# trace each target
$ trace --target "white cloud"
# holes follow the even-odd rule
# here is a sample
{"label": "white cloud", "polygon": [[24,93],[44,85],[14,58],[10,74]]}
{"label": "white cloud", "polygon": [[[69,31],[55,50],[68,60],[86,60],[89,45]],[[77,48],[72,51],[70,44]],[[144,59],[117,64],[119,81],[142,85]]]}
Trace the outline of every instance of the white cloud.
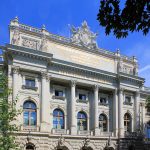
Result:
{"label": "white cloud", "polygon": [[150,69],[150,65],[148,65],[144,67],[139,70],[139,73],[141,73]]}

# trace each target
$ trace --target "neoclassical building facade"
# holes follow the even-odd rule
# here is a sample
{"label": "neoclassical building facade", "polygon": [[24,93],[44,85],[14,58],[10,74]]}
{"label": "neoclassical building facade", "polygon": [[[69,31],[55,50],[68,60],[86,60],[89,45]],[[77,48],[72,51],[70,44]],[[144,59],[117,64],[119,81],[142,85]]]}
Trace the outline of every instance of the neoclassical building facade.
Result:
{"label": "neoclassical building facade", "polygon": [[121,141],[129,138],[130,133],[136,132],[140,130],[144,131],[150,120],[150,111],[145,108],[145,101],[150,92],[150,88],[144,87],[144,79],[138,76],[138,60],[134,57],[129,57],[121,55],[119,50],[112,52],[99,48],[96,41],[97,34],[93,33],[89,28],[85,20],[79,28],[72,26],[70,27],[71,37],[68,38],[49,33],[44,26],[40,29],[25,25],[19,23],[18,18],[14,18],[9,25],[10,33],[10,44],[1,47],[4,51],[5,64],[8,70],[9,86],[13,90],[13,94],[9,98],[10,102],[18,97],[17,108],[23,111],[18,117],[16,123],[20,129],[16,134],[16,140],[19,144],[21,150],[103,150],[108,148],[113,150],[120,149],[127,149],[131,142],[126,142],[121,148]]}

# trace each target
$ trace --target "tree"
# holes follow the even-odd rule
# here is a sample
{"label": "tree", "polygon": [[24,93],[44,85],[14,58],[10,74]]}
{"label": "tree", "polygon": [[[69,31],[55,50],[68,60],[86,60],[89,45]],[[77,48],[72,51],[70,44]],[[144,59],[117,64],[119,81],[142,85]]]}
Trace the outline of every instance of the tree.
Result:
{"label": "tree", "polygon": [[149,31],[150,27],[150,0],[126,0],[124,8],[121,9],[120,2],[120,0],[101,0],[100,5],[99,11],[97,16],[97,20],[98,20],[101,26],[105,27],[105,31],[106,35],[109,35],[112,31],[116,38],[123,38],[127,37],[129,32],[134,32],[142,31],[144,35],[147,35]]}
{"label": "tree", "polygon": [[8,81],[7,76],[3,73],[1,71],[0,76],[0,150],[9,150],[13,149],[14,150],[18,149],[18,146],[16,142],[15,141],[15,137],[14,132],[19,130],[18,129],[18,128],[13,121],[15,121],[17,116],[21,113],[21,111],[16,109],[16,106],[17,98],[11,102],[8,101],[8,98],[11,93],[11,91],[8,87]]}
{"label": "tree", "polygon": [[150,96],[148,96],[146,100],[146,107],[148,112],[150,112]]}

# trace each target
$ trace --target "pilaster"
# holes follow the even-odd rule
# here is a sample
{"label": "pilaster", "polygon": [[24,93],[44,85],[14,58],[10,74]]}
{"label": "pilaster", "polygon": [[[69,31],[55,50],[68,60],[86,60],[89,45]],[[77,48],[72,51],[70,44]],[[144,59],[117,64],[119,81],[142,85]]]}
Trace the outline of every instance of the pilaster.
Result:
{"label": "pilaster", "polygon": [[48,119],[50,116],[50,102],[49,104],[50,96],[50,77],[47,72],[41,72],[41,131],[44,132],[51,132],[50,119]]}
{"label": "pilaster", "polygon": [[76,101],[75,96],[76,86],[76,82],[77,81],[73,80],[71,82],[71,99],[70,108],[71,122],[71,133],[72,135],[76,135],[77,133],[77,120],[76,122],[77,119],[75,111]]}
{"label": "pilaster", "polygon": [[118,136],[118,91],[116,88],[113,93],[113,130],[116,137]]}
{"label": "pilaster", "polygon": [[134,131],[136,131],[140,129],[140,125],[139,114],[139,105],[140,99],[140,95],[139,91],[136,91],[135,93],[134,106]]}
{"label": "pilaster", "polygon": [[19,67],[17,66],[12,66],[13,71],[12,69],[13,75],[13,100],[16,100],[17,98],[18,89],[18,85],[19,81],[18,83],[19,73]]}
{"label": "pilaster", "polygon": [[118,122],[119,120],[118,125],[118,129],[119,127],[118,133],[119,137],[124,137],[124,126],[123,113],[123,90],[121,87],[119,90],[119,95],[118,108]]}
{"label": "pilaster", "polygon": [[100,133],[99,125],[99,121],[98,118],[99,120],[98,109],[98,100],[99,86],[98,85],[94,85],[94,108],[93,106],[94,110],[94,131],[95,135],[99,135]]}

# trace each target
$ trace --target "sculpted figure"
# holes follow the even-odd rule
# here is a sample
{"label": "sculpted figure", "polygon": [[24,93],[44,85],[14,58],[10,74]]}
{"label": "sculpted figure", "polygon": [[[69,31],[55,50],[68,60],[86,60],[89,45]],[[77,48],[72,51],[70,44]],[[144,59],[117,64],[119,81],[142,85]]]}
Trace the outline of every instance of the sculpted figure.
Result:
{"label": "sculpted figure", "polygon": [[123,68],[122,60],[119,60],[117,67],[118,72],[121,72]]}
{"label": "sculpted figure", "polygon": [[44,51],[47,51],[48,49],[47,40],[45,36],[44,36],[41,41],[41,44],[40,49]]}
{"label": "sculpted figure", "polygon": [[19,45],[20,35],[19,31],[18,30],[14,30],[14,31],[11,43],[15,45]]}
{"label": "sculpted figure", "polygon": [[133,75],[138,75],[138,68],[136,64],[133,69]]}
{"label": "sculpted figure", "polygon": [[71,39],[73,43],[74,42],[79,43],[79,33],[78,35],[79,28],[76,29],[74,26],[71,26],[71,31],[72,35]]}
{"label": "sculpted figure", "polygon": [[62,136],[62,134],[58,140],[58,147],[64,146],[63,145],[65,141],[65,140]]}
{"label": "sculpted figure", "polygon": [[72,38],[71,36],[71,41],[80,45],[81,46],[82,46],[86,47],[90,49],[94,49],[98,48],[96,41],[97,34],[94,33],[90,31],[89,27],[88,26],[86,21],[83,22],[81,27],[75,28],[73,25],[71,28]]}

